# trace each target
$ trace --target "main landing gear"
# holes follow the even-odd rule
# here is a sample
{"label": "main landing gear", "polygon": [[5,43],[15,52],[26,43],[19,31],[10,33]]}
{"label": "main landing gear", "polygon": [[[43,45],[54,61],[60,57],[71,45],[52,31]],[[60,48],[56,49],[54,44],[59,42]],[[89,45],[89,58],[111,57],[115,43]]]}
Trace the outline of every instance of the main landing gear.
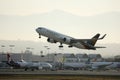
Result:
{"label": "main landing gear", "polygon": [[41,35],[39,33],[39,38],[41,38]]}
{"label": "main landing gear", "polygon": [[70,45],[68,47],[70,48],[74,46]]}
{"label": "main landing gear", "polygon": [[61,42],[59,48],[63,48],[63,46]]}
{"label": "main landing gear", "polygon": [[[63,48],[63,46],[61,42],[59,48]],[[71,48],[74,46],[70,45],[67,47]]]}

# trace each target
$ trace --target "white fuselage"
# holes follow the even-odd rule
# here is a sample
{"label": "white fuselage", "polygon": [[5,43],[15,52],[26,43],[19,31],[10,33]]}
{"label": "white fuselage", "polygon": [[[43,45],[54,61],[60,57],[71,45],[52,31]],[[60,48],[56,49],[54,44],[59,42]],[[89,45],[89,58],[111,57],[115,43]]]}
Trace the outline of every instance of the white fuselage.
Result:
{"label": "white fuselage", "polygon": [[113,62],[91,62],[90,65],[91,63],[91,68],[94,69],[104,69],[104,68],[113,64]]}
{"label": "white fuselage", "polygon": [[42,69],[44,68],[51,69],[52,67],[53,66],[49,63],[45,62],[27,62],[23,61],[25,62],[17,62],[20,66],[22,68],[31,68]]}
{"label": "white fuselage", "polygon": [[85,68],[89,65],[83,62],[65,62],[64,65],[64,67],[70,68],[68,67],[75,68]]}
{"label": "white fuselage", "polygon": [[[75,39],[69,36],[64,35],[54,31],[41,27],[40,27],[36,29],[37,33],[44,36],[54,40],[58,42],[62,43],[73,46],[75,47],[84,49],[85,47],[79,42],[73,43],[69,42],[72,40],[70,39]],[[65,41],[63,40],[66,39]]]}

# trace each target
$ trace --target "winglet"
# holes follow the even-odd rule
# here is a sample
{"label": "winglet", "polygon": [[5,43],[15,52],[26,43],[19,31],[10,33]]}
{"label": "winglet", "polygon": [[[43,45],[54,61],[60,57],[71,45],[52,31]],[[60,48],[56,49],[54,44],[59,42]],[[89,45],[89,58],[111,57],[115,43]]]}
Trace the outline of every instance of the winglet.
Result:
{"label": "winglet", "polygon": [[99,40],[103,39],[106,35],[107,34],[103,35],[101,38],[97,39]]}

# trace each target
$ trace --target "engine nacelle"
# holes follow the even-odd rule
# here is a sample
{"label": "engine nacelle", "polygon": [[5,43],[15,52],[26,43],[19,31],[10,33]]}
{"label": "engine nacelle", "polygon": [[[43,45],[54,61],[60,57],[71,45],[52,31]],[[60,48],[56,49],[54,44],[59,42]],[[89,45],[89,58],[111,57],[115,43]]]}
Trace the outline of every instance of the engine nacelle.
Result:
{"label": "engine nacelle", "polygon": [[71,39],[69,38],[63,38],[63,41],[67,43],[70,43],[71,41]]}
{"label": "engine nacelle", "polygon": [[47,41],[51,43],[56,43],[56,41],[52,39],[48,38]]}

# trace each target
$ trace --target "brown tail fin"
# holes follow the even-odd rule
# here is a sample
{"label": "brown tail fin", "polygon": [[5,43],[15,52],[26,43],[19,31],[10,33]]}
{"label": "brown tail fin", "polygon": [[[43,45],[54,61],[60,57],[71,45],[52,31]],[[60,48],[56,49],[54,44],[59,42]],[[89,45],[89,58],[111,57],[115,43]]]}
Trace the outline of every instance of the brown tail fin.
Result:
{"label": "brown tail fin", "polygon": [[10,55],[11,54],[7,53],[7,61],[10,62]]}
{"label": "brown tail fin", "polygon": [[93,37],[92,38],[91,42],[92,41],[91,45],[92,43],[92,46],[94,46],[99,38],[100,34],[99,33],[97,34]]}

